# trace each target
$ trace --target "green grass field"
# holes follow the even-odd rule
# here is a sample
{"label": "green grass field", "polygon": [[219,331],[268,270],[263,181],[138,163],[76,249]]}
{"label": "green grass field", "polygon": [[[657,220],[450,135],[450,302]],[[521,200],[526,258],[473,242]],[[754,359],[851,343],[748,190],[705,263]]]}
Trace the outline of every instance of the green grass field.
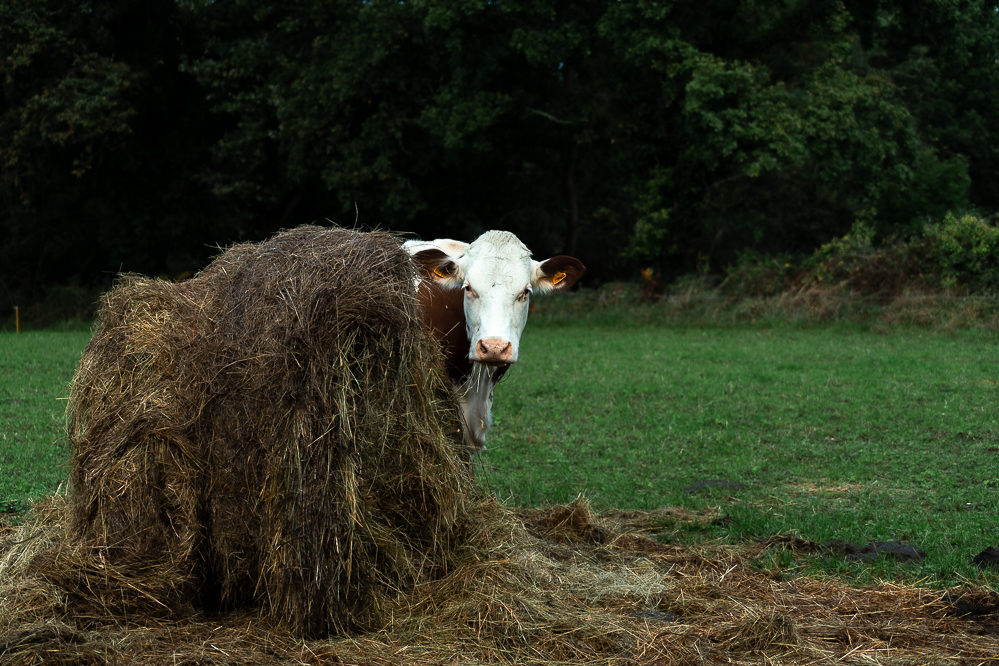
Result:
{"label": "green grass field", "polygon": [[64,415],[69,382],[81,353],[89,338],[89,331],[72,332],[50,332],[0,333],[0,510],[15,511],[24,506],[26,501],[50,492],[65,478],[69,452],[66,440]]}
{"label": "green grass field", "polygon": [[[885,576],[950,583],[960,577],[985,581],[970,559],[989,545],[999,545],[999,422],[996,411],[999,364],[995,334],[980,329],[937,333],[912,329],[883,333],[839,325],[804,328],[715,327],[697,328],[614,325],[529,327],[522,342],[521,363],[496,390],[495,427],[488,452],[479,460],[480,476],[499,495],[519,504],[565,502],[583,492],[596,508],[680,506],[718,519],[663,526],[669,540],[718,539],[728,541],[790,533],[820,543],[839,538],[863,545],[873,541],[905,540],[927,551],[927,559],[918,565],[881,562],[873,567],[815,556],[797,564],[842,572],[861,579]],[[786,553],[774,552],[775,560],[786,561]]]}
{"label": "green grass field", "polygon": [[[714,540],[734,543],[782,534],[819,542],[842,539],[862,545],[872,541],[908,541],[927,552],[921,563],[849,563],[838,557],[792,554],[777,544],[760,559],[759,566],[843,576],[861,583],[883,578],[943,586],[966,580],[997,587],[999,572],[983,573],[970,564],[973,556],[989,546],[999,546],[999,352],[996,333],[982,328],[935,332],[910,327],[882,332],[851,324],[692,327],[646,321],[641,325],[605,316],[579,321],[538,317],[525,331],[520,362],[498,387],[488,450],[475,461],[481,483],[511,503],[530,505],[567,502],[582,492],[597,509],[683,507],[696,519],[663,519],[662,538],[676,542]],[[0,509],[52,491],[64,477],[68,454],[63,431],[66,387],[89,334],[44,332],[0,335]]]}

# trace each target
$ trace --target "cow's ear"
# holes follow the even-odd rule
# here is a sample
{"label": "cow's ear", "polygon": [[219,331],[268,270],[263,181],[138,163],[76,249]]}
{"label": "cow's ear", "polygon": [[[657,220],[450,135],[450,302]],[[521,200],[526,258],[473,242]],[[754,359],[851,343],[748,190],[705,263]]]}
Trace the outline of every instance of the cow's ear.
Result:
{"label": "cow's ear", "polygon": [[457,287],[461,286],[463,278],[459,264],[450,256],[440,249],[430,248],[414,253],[413,259],[421,275],[445,287]]}
{"label": "cow's ear", "polygon": [[576,283],[586,270],[582,262],[571,256],[560,255],[541,262],[536,262],[535,273],[532,283],[540,292],[561,291],[568,290]]}

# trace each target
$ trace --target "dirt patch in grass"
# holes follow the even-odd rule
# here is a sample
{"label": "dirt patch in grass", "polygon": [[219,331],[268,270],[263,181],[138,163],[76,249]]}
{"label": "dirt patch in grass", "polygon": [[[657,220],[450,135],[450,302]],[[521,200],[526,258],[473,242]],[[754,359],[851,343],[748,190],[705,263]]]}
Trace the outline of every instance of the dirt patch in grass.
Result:
{"label": "dirt patch in grass", "polygon": [[861,492],[868,487],[863,484],[855,483],[813,482],[794,482],[789,485],[793,494],[811,495],[816,494],[831,494],[836,495],[857,493]]}

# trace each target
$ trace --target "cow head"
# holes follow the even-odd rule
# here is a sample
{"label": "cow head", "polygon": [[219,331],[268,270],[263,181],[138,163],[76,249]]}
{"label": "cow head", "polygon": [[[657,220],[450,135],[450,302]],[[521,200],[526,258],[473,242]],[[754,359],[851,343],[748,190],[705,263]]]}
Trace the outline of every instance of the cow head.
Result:
{"label": "cow head", "polygon": [[431,241],[409,241],[405,245],[420,267],[424,276],[444,289],[462,289],[466,329],[469,342],[468,358],[471,362],[493,365],[508,365],[518,361],[519,341],[528,317],[529,300],[532,294],[568,290],[581,276],[586,269],[579,260],[568,256],[558,256],[542,261],[533,260],[527,247],[512,233],[501,231],[487,231],[470,244],[446,239]]}
{"label": "cow head", "polygon": [[458,391],[465,443],[473,454],[484,448],[485,435],[490,425],[493,387],[508,366],[518,360],[520,336],[526,324],[530,296],[534,293],[566,290],[576,282],[586,269],[575,257],[559,256],[541,262],[531,259],[529,250],[511,232],[489,231],[470,244],[446,239],[405,242],[404,247],[413,257],[421,273],[418,292],[424,316],[443,347],[447,372]]}

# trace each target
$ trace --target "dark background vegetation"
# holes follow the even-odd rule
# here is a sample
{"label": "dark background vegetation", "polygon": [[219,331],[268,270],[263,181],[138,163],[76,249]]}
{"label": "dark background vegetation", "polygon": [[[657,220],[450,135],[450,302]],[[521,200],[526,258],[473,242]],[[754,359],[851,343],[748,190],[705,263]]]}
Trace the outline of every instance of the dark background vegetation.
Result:
{"label": "dark background vegetation", "polygon": [[[888,271],[940,268],[939,284],[994,287],[986,277],[999,253],[993,211],[999,210],[999,15],[994,2],[858,0],[720,0],[705,2],[471,0],[242,2],[226,0],[0,0],[0,141],[0,306],[37,308],[37,316],[71,316],[122,270],[176,278],[201,267],[220,245],[261,238],[278,229],[320,221],[467,239],[488,228],[517,232],[538,256],[562,252],[579,255],[590,268],[588,283],[636,279],[647,268],[665,282],[689,273],[753,277],[753,266],[798,266],[811,260],[834,272],[843,265],[829,255],[845,247],[888,255]],[[787,277],[767,268],[770,281]]]}

